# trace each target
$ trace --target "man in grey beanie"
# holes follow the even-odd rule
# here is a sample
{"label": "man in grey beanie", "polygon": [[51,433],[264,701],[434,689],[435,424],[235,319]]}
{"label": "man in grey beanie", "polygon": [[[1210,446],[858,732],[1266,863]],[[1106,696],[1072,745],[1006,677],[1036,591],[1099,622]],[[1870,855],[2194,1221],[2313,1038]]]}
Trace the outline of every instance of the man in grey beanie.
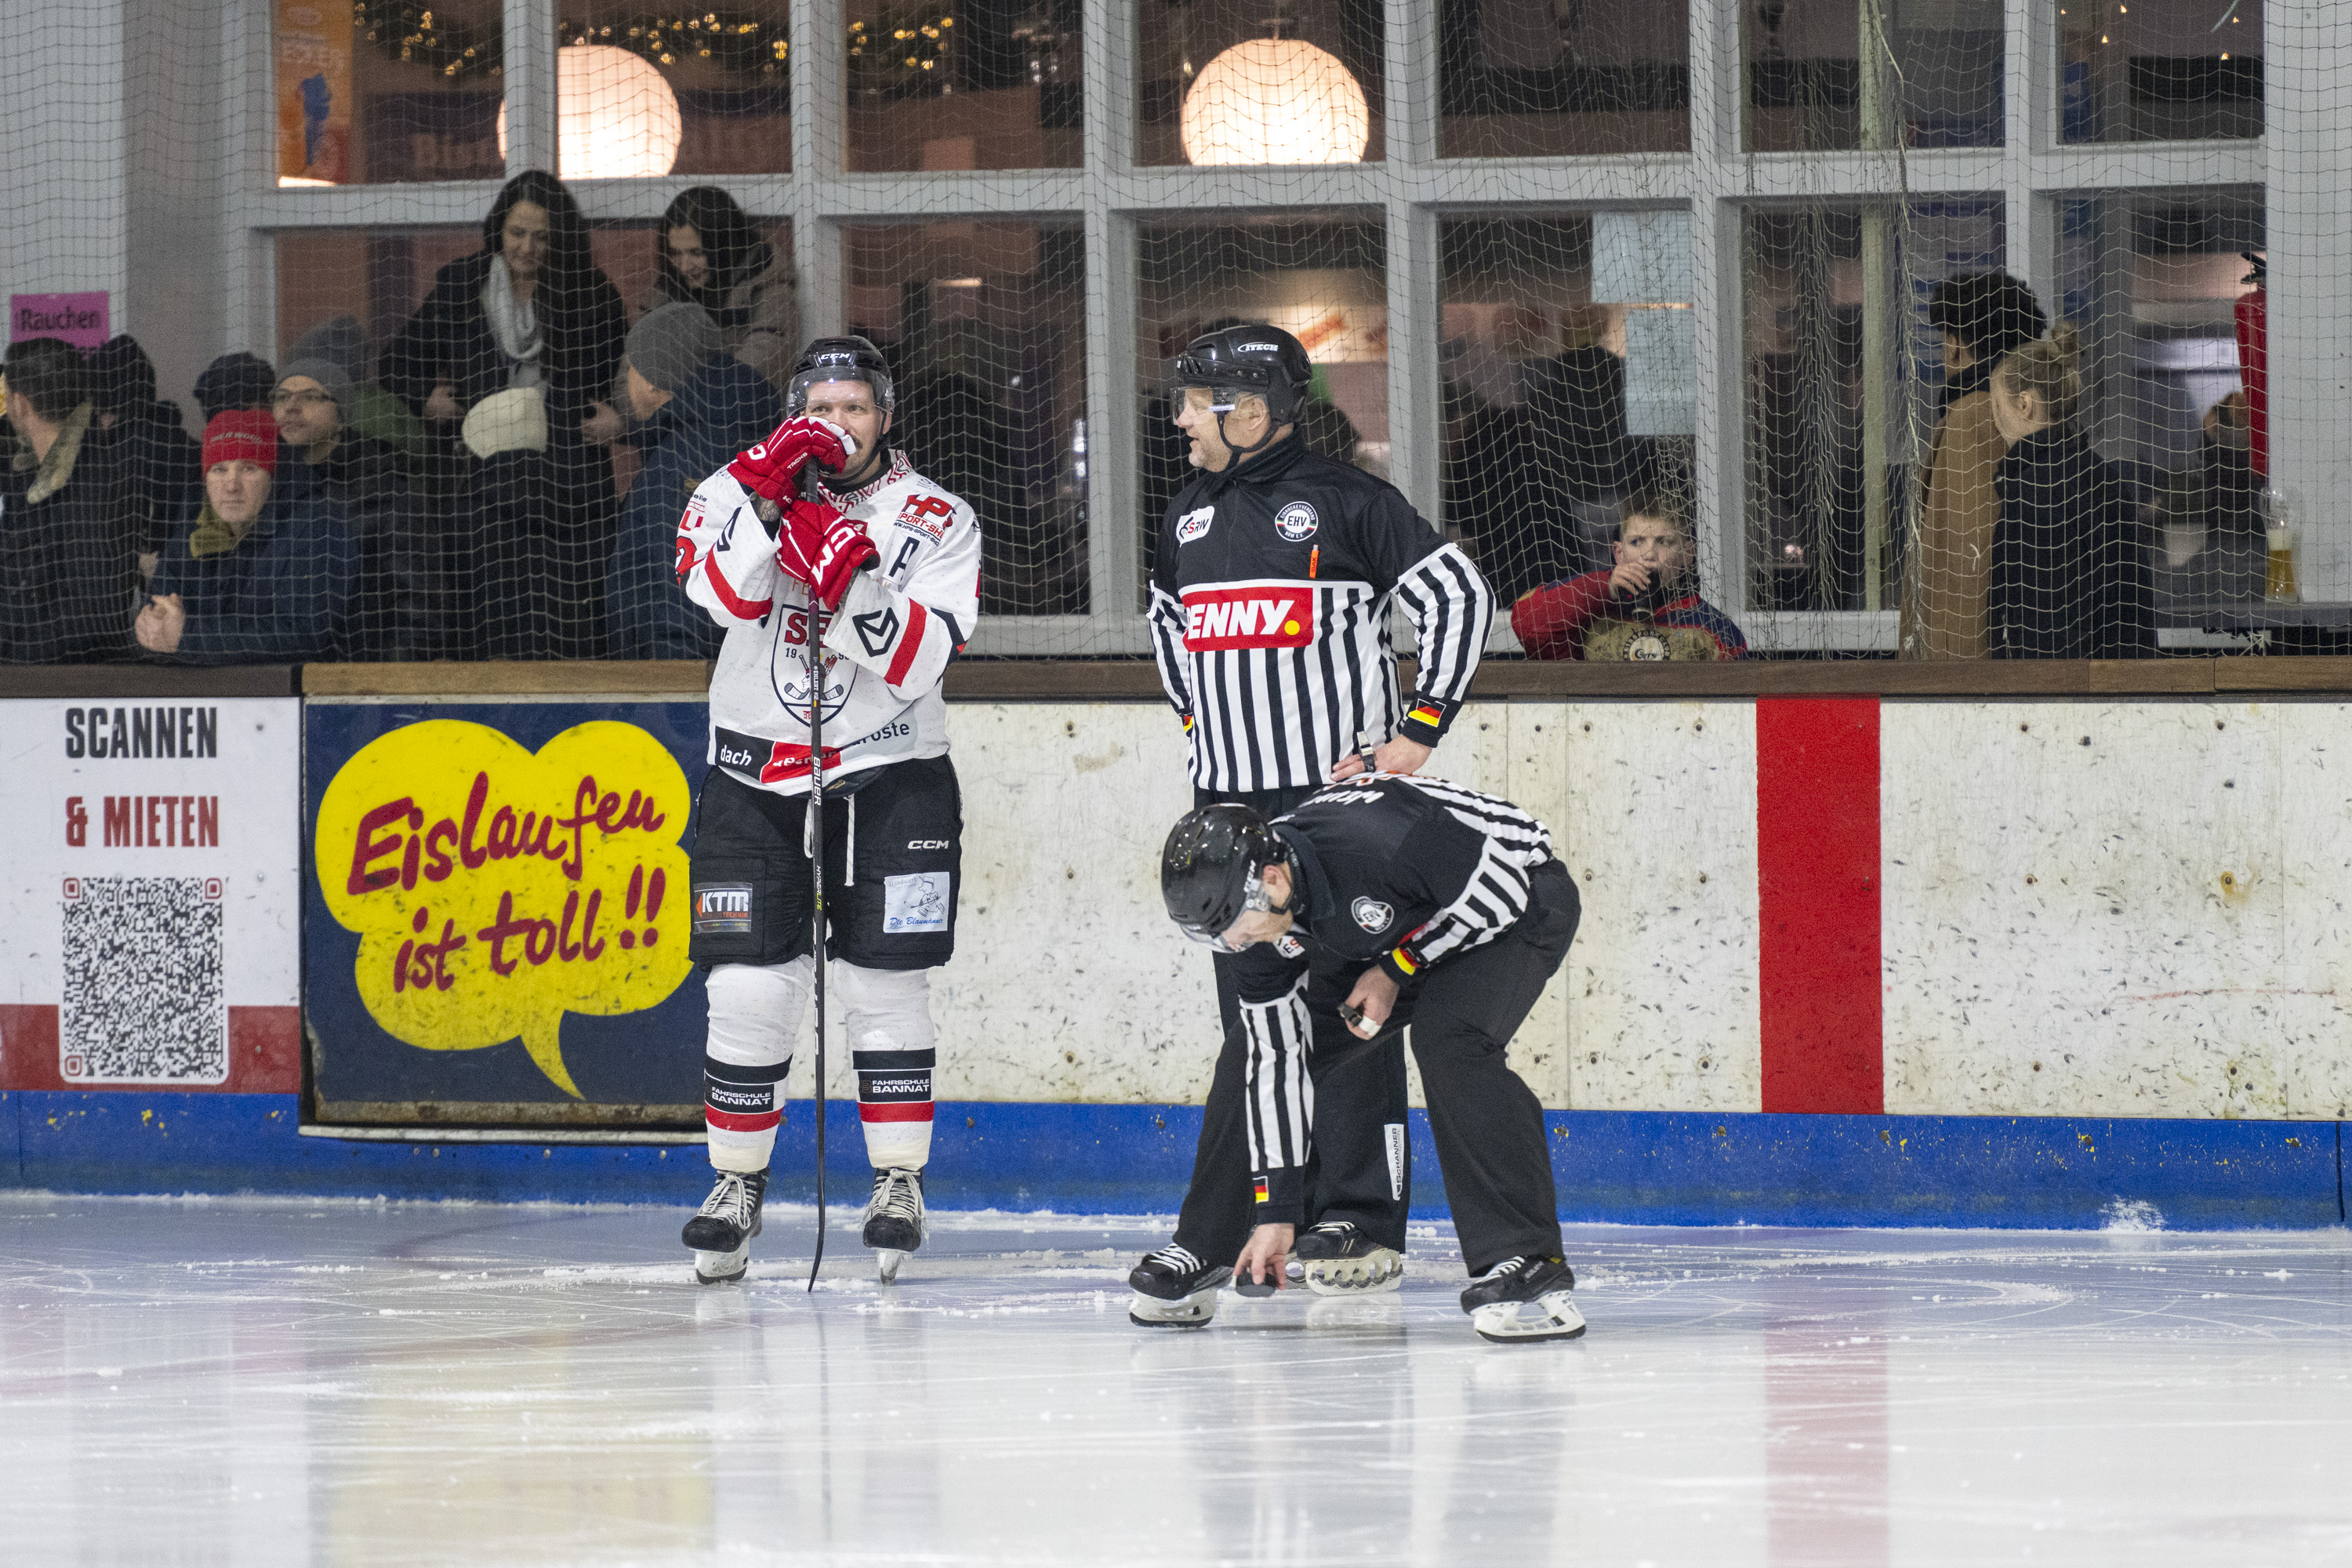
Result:
{"label": "man in grey beanie", "polygon": [[724,342],[716,321],[700,304],[675,301],[646,313],[629,332],[625,346],[627,394],[632,411],[638,420],[650,420],[720,352]]}
{"label": "man in grey beanie", "polygon": [[309,358],[291,361],[279,371],[270,405],[283,446],[276,483],[290,494],[309,490],[341,510],[358,545],[359,574],[352,591],[348,641],[359,658],[416,657],[410,623],[416,617],[414,563],[415,522],[404,458],[394,448],[348,427],[353,385],[345,369],[329,359]]}
{"label": "man in grey beanie", "polygon": [[719,633],[708,616],[688,603],[675,576],[677,528],[681,512],[701,481],[744,448],[762,439],[783,417],[776,390],[761,374],[727,351],[715,320],[698,303],[673,302],[648,312],[627,335],[624,377],[630,408],[641,424],[630,437],[644,454],[644,464],[627,492],[614,560],[607,575],[608,616],[614,658],[698,659],[716,654]]}

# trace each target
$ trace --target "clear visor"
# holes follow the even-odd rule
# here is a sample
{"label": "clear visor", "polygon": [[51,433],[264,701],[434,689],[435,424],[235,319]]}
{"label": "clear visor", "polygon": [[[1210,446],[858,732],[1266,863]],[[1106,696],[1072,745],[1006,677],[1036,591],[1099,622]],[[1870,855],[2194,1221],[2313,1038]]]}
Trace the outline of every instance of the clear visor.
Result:
{"label": "clear visor", "polygon": [[867,386],[877,408],[888,413],[892,406],[892,389],[888,379],[863,367],[845,364],[839,366],[821,365],[795,374],[788,384],[786,407],[788,416],[797,417],[805,411],[811,389],[817,385],[836,382],[863,384]]}
{"label": "clear visor", "polygon": [[1271,900],[1265,890],[1261,872],[1253,868],[1244,884],[1243,908],[1223,929],[1215,930],[1192,925],[1180,925],[1180,929],[1189,940],[1231,953],[1243,952],[1252,943],[1232,941],[1232,933],[1244,915],[1253,912],[1274,912]]}

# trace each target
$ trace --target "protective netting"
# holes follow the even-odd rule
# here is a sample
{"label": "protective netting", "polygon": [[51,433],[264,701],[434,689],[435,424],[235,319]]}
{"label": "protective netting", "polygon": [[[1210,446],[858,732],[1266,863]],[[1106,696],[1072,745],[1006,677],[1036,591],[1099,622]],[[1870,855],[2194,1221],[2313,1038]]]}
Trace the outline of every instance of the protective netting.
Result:
{"label": "protective netting", "polygon": [[1492,649],[1545,657],[2134,657],[2169,650],[2352,647],[2347,561],[2346,221],[2352,22],[2321,1],[1769,0],[1635,7],[1583,0],[1137,0],[1096,40],[1079,0],[916,0],[824,9],[825,37],[792,39],[784,0],[676,14],[628,0],[514,8],[494,0],[266,0],[237,26],[150,0],[107,14],[37,0],[15,12],[5,259],[12,308],[0,506],[0,656],[11,660],[695,658],[714,642],[672,581],[671,524],[691,484],[773,425],[787,367],[810,336],[856,330],[882,347],[899,385],[893,446],[979,509],[986,542],[978,655],[1141,656],[1141,595],[1168,501],[1192,472],[1169,418],[1168,363],[1195,334],[1245,320],[1291,331],[1316,365],[1300,439],[1388,478],[1475,559],[1514,615]]}

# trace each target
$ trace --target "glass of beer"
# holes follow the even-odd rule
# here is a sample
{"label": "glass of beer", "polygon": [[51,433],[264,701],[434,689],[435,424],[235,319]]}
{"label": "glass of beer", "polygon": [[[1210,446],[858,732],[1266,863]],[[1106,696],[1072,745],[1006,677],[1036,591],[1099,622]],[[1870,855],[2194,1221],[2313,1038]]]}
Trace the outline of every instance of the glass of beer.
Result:
{"label": "glass of beer", "polygon": [[2298,603],[2299,595],[2294,556],[2294,529],[2273,526],[2267,531],[2266,571],[2264,598],[2271,603]]}

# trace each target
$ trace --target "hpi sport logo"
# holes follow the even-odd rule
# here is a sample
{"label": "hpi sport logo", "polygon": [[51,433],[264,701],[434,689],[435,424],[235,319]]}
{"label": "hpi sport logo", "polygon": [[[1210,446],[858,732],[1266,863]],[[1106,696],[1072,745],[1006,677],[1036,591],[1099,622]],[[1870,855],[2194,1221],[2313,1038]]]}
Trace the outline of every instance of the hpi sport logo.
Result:
{"label": "hpi sport logo", "polygon": [[561,1026],[565,1012],[610,1016],[646,1010],[667,999],[688,974],[688,858],[679,843],[690,814],[691,797],[680,766],[654,737],[632,724],[596,721],[562,731],[535,753],[488,725],[429,720],[374,740],[339,770],[321,800],[313,847],[320,891],[334,920],[361,937],[354,979],[363,1005],[385,1032],[421,1049],[478,1050],[519,1038],[547,1078],[567,1094],[581,1097],[561,1057]]}

